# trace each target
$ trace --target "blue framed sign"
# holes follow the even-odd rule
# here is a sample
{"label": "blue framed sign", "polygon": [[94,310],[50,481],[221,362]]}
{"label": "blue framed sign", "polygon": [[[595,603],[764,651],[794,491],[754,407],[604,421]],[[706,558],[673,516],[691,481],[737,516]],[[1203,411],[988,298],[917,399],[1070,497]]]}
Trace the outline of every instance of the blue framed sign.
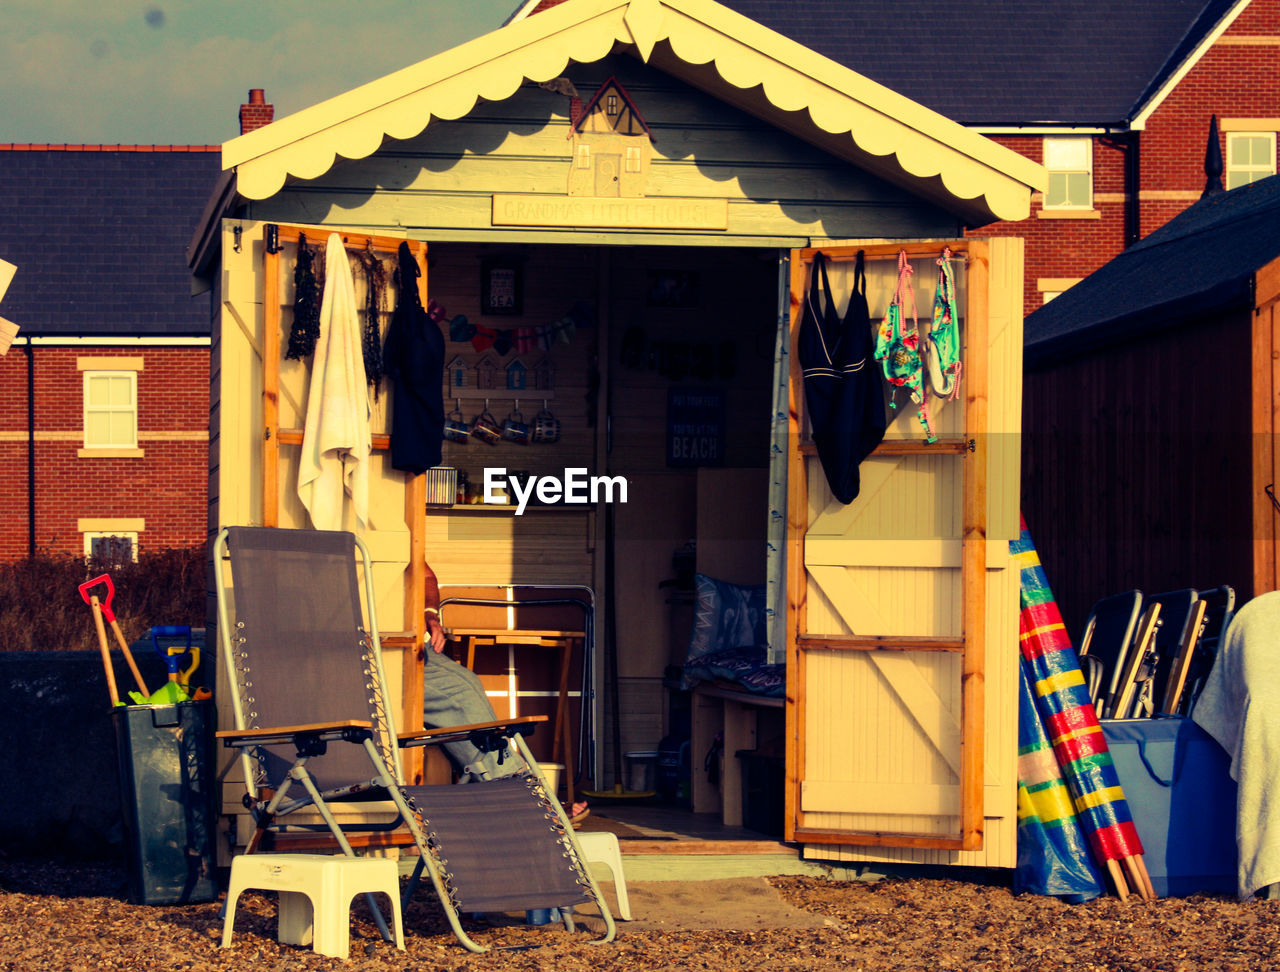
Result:
{"label": "blue framed sign", "polygon": [[725,397],[723,389],[700,387],[673,387],[668,390],[666,453],[667,466],[679,467],[723,466],[725,450]]}

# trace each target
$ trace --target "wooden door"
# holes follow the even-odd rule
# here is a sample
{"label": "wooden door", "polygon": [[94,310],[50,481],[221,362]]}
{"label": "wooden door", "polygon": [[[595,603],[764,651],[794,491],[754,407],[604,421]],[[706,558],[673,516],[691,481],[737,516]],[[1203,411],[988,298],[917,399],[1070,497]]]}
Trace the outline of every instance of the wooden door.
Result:
{"label": "wooden door", "polygon": [[[959,287],[964,364],[958,401],[928,397],[938,442],[927,444],[913,407],[900,390],[885,442],[861,465],[861,494],[846,507],[832,497],[805,428],[799,361],[793,350],[814,250],[793,251],[791,274],[792,339],[788,551],[788,747],[787,839],[832,848],[882,849],[870,857],[956,861],[962,852],[984,863],[1012,863],[1016,766],[1017,573],[1009,569],[1008,543],[1017,529],[1017,436],[1020,360],[1021,241],[957,241],[825,248],[842,311],[849,287],[838,285],[860,248],[866,253],[873,323],[883,317],[896,276],[897,253],[904,248],[912,261],[922,331],[927,331],[942,246],[951,246]],[[1001,259],[998,339],[994,344],[989,326],[993,248]],[[1000,848],[983,850],[987,821],[1001,821]],[[988,678],[994,674],[994,687],[1009,698],[987,703]],[[993,391],[1000,411],[994,432],[989,412]],[[885,854],[886,848],[907,848],[908,855]],[[987,725],[993,710],[1002,725]]]}
{"label": "wooden door", "polygon": [[599,197],[618,197],[620,192],[621,155],[617,153],[596,153],[595,158],[595,194]]}
{"label": "wooden door", "polygon": [[[394,693],[398,688],[403,701],[396,719],[402,732],[421,728],[422,671],[425,629],[425,476],[401,473],[390,468],[388,394],[383,390],[371,419],[373,453],[370,480],[371,522],[359,531],[370,548],[374,566],[374,588],[384,651],[400,658],[398,672],[389,662],[387,674]],[[294,491],[310,361],[282,361],[289,334],[292,271],[299,238],[305,236],[322,269],[328,235],[337,231],[350,251],[367,250],[393,269],[401,239],[358,233],[338,227],[304,227],[270,224],[264,227],[263,263],[264,335],[262,354],[261,522],[263,526],[307,527],[310,522]],[[410,240],[409,245],[420,268],[419,291],[424,307],[427,302],[427,244]],[[410,783],[422,779],[422,753],[407,750],[403,766]],[[384,331],[394,299],[395,288],[389,284],[382,326]]]}

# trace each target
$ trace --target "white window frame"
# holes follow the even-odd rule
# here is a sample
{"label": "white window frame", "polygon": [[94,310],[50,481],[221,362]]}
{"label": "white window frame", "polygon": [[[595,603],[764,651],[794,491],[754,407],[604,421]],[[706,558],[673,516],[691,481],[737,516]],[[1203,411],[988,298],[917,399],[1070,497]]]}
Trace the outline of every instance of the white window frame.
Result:
{"label": "white window frame", "polygon": [[[1276,174],[1276,132],[1258,131],[1226,132],[1225,185],[1227,189],[1235,188]],[[1264,139],[1269,147],[1270,165],[1251,162],[1244,164],[1238,163],[1235,159],[1240,143],[1245,139]],[[1250,177],[1233,184],[1233,175],[1247,175]]]}
{"label": "white window frame", "polygon": [[87,559],[93,557],[93,541],[104,539],[123,539],[130,541],[130,560],[136,563],[138,559],[139,535],[137,531],[111,530],[83,531],[84,545],[84,555]]}
{"label": "white window frame", "polygon": [[[1043,160],[1051,184],[1055,174],[1078,174],[1083,172],[1088,178],[1087,198],[1082,202],[1072,202],[1053,204],[1049,203],[1049,188],[1045,191],[1043,208],[1052,211],[1093,211],[1093,139],[1088,137],[1044,137],[1043,142]],[[1060,163],[1054,157],[1080,148],[1084,149],[1084,157],[1069,165]]]}
{"label": "white window frame", "polygon": [[1084,278],[1038,278],[1036,282],[1037,290],[1041,296],[1042,305],[1061,295]]}
{"label": "white window frame", "polygon": [[[137,384],[137,372],[132,370],[116,370],[94,369],[83,371],[83,447],[87,450],[114,450],[138,448],[138,426],[139,422]],[[109,442],[89,442],[90,414],[111,413],[126,412],[132,416],[131,435],[129,441]],[[94,379],[127,379],[131,401],[128,406],[90,406],[90,386]]]}

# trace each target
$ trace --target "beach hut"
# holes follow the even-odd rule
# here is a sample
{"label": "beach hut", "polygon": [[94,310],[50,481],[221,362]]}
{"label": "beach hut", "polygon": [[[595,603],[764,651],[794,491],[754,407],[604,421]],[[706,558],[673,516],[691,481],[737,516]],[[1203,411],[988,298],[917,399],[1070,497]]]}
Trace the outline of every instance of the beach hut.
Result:
{"label": "beach hut", "polygon": [[[477,331],[534,328],[556,376],[528,446],[445,443],[444,461],[478,481],[487,471],[519,466],[525,476],[583,480],[559,502],[426,508],[420,478],[390,468],[385,403],[372,416],[371,523],[355,524],[377,555],[378,586],[389,647],[401,652],[402,723],[420,720],[423,561],[428,559],[449,595],[484,591],[501,600],[568,591],[591,608],[566,656],[575,676],[550,690],[532,685],[529,664],[501,691],[524,712],[567,701],[569,726],[586,725],[565,759],[580,786],[624,790],[623,755],[676,748],[674,801],[774,831],[819,860],[896,860],[1012,867],[1015,859],[1018,578],[1006,546],[1017,535],[1023,249],[1018,239],[965,237],[971,227],[1026,217],[1041,167],[711,0],[572,0],[226,143],[222,189],[209,208],[191,260],[214,294],[213,523],[309,524],[293,490],[310,366],[279,355],[292,304],[292,268],[299,234],[387,255],[407,239],[421,268],[421,296],[477,322]],[[863,465],[861,495],[848,507],[832,499],[810,440],[793,343],[816,254],[822,251],[842,310],[862,251],[872,316],[884,316],[904,253],[923,323],[946,246],[953,252],[965,367],[957,399],[931,401],[936,442],[925,442],[912,407],[899,407],[885,442]],[[762,587],[770,627],[762,660],[785,666],[785,694],[764,696],[718,681],[683,688],[669,670],[687,661],[695,572],[736,588]],[[471,340],[447,344],[445,361],[472,350]],[[493,400],[530,394],[498,387]],[[589,156],[590,185],[576,177]]]}

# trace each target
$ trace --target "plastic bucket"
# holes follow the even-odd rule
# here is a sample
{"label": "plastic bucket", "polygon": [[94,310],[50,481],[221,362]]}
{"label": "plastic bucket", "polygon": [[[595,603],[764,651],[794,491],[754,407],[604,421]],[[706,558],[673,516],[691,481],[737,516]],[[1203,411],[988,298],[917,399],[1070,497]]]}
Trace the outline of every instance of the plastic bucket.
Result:
{"label": "plastic bucket", "polygon": [[629,767],[629,780],[628,789],[634,792],[648,792],[654,789],[657,759],[658,755],[657,751],[634,751],[623,754]]}
{"label": "plastic bucket", "polygon": [[545,778],[553,794],[559,791],[560,780],[564,769],[564,765],[559,763],[551,763],[541,762],[537,765]]}

